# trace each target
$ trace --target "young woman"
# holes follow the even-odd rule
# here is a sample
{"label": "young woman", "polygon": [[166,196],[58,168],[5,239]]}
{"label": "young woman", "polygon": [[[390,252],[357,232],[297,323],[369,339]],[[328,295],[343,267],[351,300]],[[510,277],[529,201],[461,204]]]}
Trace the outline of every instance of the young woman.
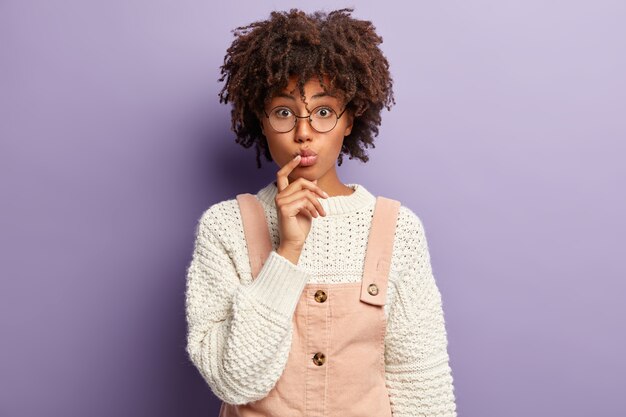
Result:
{"label": "young woman", "polygon": [[253,195],[245,193],[210,206],[199,219],[193,256],[187,271],[186,308],[188,328],[187,347],[188,356],[221,402],[220,417],[297,416],[373,416],[456,416],[456,410],[441,297],[432,274],[425,232],[419,217],[399,201],[371,194],[362,184],[342,184],[335,167],[342,164],[342,154],[368,162],[363,148],[372,145],[381,121],[380,111],[394,103],[388,62],[378,46],[382,41],[371,22],[352,18],[350,9],[309,14],[294,9],[288,12],[272,12],[269,19],[238,28],[225,58],[220,81],[227,80],[220,94],[223,103],[232,103],[232,124],[238,143],[247,148],[255,146],[259,168],[261,153],[279,166],[275,179]]}

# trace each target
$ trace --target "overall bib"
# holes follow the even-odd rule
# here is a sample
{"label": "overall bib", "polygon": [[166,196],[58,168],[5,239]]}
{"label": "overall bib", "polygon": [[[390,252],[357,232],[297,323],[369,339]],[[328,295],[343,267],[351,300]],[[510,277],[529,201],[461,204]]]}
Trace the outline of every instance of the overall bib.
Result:
{"label": "overall bib", "polygon": [[[387,321],[383,310],[386,300],[388,277],[400,201],[377,197],[365,255],[364,271],[361,282],[325,284],[309,283],[305,285],[293,315],[293,332],[290,353],[283,373],[266,397],[244,405],[235,405],[222,402],[218,417],[391,417],[390,401],[385,382],[384,343]],[[248,193],[237,195],[251,267],[253,280],[257,276],[272,249],[271,239],[262,205],[254,195]]]}

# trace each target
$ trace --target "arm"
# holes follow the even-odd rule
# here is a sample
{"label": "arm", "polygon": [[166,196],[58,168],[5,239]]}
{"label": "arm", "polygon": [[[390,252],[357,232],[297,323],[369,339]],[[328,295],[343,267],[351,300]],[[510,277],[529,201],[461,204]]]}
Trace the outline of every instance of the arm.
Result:
{"label": "arm", "polygon": [[243,404],[265,397],[283,372],[291,345],[292,329],[292,316],[301,293],[308,279],[308,274],[275,251],[271,252],[255,280],[248,286],[242,285],[234,265],[209,220],[211,208],[202,215],[197,227],[192,260],[187,270],[186,291],[186,316],[188,329],[186,350],[190,359],[218,398],[228,403]]}
{"label": "arm", "polygon": [[456,417],[456,411],[453,382],[447,349],[447,338],[441,296],[432,273],[429,253],[423,227],[420,220],[414,215],[408,238],[411,243],[411,255],[409,263],[395,286],[395,293],[389,313],[385,350],[386,379],[394,417]]}

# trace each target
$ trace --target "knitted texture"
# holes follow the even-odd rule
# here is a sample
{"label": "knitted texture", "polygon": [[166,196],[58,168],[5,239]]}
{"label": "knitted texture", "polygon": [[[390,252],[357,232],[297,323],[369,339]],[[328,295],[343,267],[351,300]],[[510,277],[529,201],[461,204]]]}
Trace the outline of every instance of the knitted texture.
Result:
{"label": "knitted texture", "polygon": [[[256,278],[252,278],[245,237],[238,204],[235,198],[216,203],[203,212],[196,226],[193,256],[187,269],[186,314],[188,328],[186,349],[190,359],[216,396],[227,403],[242,404],[264,398],[276,383],[286,366],[292,337],[292,316],[305,285],[309,283],[336,283],[361,282],[366,248],[376,197],[361,184],[346,184],[355,191],[351,195],[318,198],[328,215],[314,218],[297,265],[276,253],[279,244],[278,221],[274,199],[278,190],[272,181],[256,194],[264,209],[273,248]],[[411,209],[401,204],[396,225],[386,304],[383,308],[388,321],[385,342],[385,373],[393,417],[456,417],[456,411],[453,381],[447,350],[447,338],[441,297],[432,272],[429,252],[422,222]]]}

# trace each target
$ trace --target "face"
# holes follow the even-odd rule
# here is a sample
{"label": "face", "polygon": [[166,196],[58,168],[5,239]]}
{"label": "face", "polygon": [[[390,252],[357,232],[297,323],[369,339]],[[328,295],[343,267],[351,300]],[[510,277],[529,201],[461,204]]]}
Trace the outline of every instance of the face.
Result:
{"label": "face", "polygon": [[[295,126],[291,131],[284,133],[277,132],[270,123],[268,118],[262,112],[261,121],[262,131],[267,140],[270,152],[274,161],[281,167],[287,163],[303,150],[313,151],[317,156],[313,158],[302,158],[301,163],[289,175],[290,183],[301,176],[311,181],[318,179],[330,183],[337,180],[336,169],[336,162],[342,147],[344,137],[350,134],[352,127],[352,117],[349,111],[345,111],[337,121],[336,126],[330,131],[323,133],[316,131],[311,125],[308,118],[298,118]],[[274,112],[281,117],[285,117],[292,113],[298,116],[305,116],[312,112],[319,117],[326,117],[330,114],[334,120],[336,118],[324,108],[331,108],[339,116],[345,108],[340,98],[325,94],[319,80],[315,77],[308,81],[304,86],[305,97],[308,105],[304,103],[296,85],[297,79],[292,76],[288,85],[281,93],[274,96],[265,105],[265,114],[270,115]]]}

